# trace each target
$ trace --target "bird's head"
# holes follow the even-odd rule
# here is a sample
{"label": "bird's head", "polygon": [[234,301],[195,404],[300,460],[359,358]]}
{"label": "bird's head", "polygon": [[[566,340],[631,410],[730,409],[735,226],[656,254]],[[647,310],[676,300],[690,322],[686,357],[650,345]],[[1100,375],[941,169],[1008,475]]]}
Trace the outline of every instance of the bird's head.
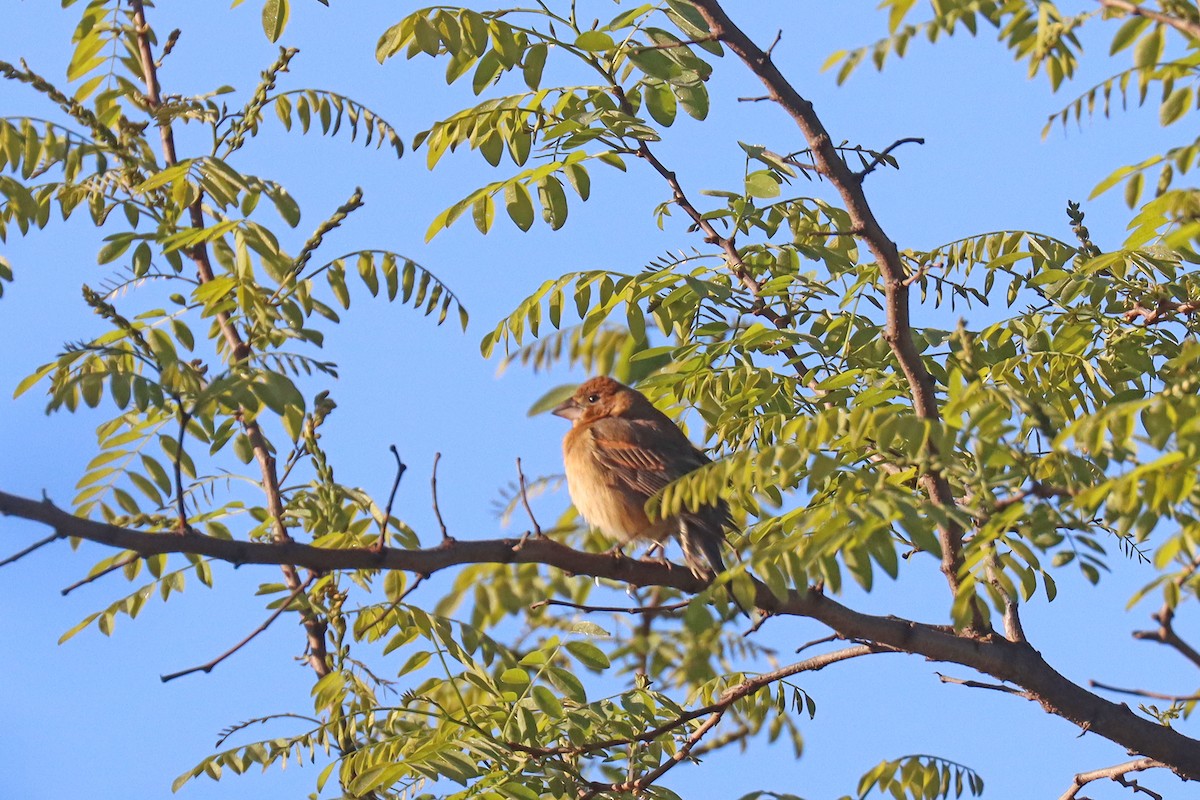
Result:
{"label": "bird's head", "polygon": [[580,385],[572,397],[553,409],[552,413],[570,420],[577,425],[612,416],[617,416],[636,410],[642,404],[649,405],[649,401],[637,391],[606,376],[597,376],[589,379]]}

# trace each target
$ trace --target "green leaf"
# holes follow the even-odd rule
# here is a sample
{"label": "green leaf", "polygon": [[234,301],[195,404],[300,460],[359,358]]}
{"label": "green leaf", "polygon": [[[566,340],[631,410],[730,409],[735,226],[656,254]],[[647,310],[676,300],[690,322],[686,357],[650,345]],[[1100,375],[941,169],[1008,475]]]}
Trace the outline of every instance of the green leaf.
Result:
{"label": "green leaf", "polygon": [[1145,69],[1153,67],[1158,64],[1162,54],[1163,44],[1163,38],[1161,26],[1156,26],[1153,31],[1138,41],[1134,51],[1134,64],[1139,68]]}
{"label": "green leaf", "polygon": [[528,231],[534,222],[534,212],[532,200],[526,187],[520,183],[515,181],[509,183],[505,189],[505,208],[510,218],[521,231]]}
{"label": "green leaf", "polygon": [[603,670],[611,666],[610,660],[602,650],[589,642],[580,640],[565,643],[565,648],[584,665],[596,670]]}
{"label": "green leaf", "polygon": [[761,170],[749,174],[745,180],[746,193],[751,197],[764,198],[770,198],[779,196],[781,191],[779,179],[770,170]]}
{"label": "green leaf", "polygon": [[263,30],[271,42],[277,42],[287,25],[289,14],[289,0],[266,0],[262,12],[262,20]]}
{"label": "green leaf", "polygon": [[552,174],[539,181],[538,186],[539,200],[542,206],[542,217],[550,225],[553,230],[558,230],[565,224],[568,212],[566,197],[561,181]]}
{"label": "green leaf", "polygon": [[678,105],[675,96],[668,85],[664,84],[646,85],[643,91],[643,95],[647,109],[652,119],[664,126],[669,126],[675,121]]}
{"label": "green leaf", "polygon": [[1160,122],[1163,126],[1167,126],[1177,121],[1190,110],[1192,95],[1192,87],[1181,87],[1175,89],[1160,106]]}
{"label": "green leaf", "polygon": [[691,85],[672,85],[671,89],[686,112],[693,118],[701,121],[706,118],[709,110],[709,97],[705,87],[701,82]]}
{"label": "green leaf", "polygon": [[530,47],[525,53],[523,69],[523,77],[526,84],[530,89],[535,91],[539,89],[544,68],[548,53],[548,46],[544,43],[539,43]]}
{"label": "green leaf", "polygon": [[615,43],[612,37],[607,33],[600,31],[588,31],[581,34],[576,38],[575,46],[583,50],[590,52],[603,52],[611,50],[615,47]]}

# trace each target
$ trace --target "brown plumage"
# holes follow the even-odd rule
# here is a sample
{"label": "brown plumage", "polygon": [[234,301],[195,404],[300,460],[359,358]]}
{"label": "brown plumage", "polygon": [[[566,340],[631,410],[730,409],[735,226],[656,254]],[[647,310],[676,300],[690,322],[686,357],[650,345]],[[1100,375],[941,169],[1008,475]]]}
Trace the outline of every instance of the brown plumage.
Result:
{"label": "brown plumage", "polygon": [[708,458],[692,444],[685,434],[641,393],[603,375],[586,380],[571,397],[552,412],[573,421],[562,445],[570,497],[585,520],[621,545],[640,538],[660,542],[673,535],[679,539],[687,565],[698,578],[707,579],[724,569],[721,550],[725,529],[732,521],[725,501],[672,517],[652,521],[645,512],[645,503],[668,484],[709,462]]}

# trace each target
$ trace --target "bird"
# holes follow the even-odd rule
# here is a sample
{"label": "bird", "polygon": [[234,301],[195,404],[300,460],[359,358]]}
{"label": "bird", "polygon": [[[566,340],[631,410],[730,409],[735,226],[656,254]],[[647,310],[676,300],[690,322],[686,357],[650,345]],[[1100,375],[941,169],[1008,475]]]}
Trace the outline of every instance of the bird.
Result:
{"label": "bird", "polygon": [[562,443],[569,497],[586,522],[617,542],[618,549],[635,540],[649,540],[660,544],[673,535],[679,540],[688,569],[700,580],[710,580],[725,569],[721,548],[725,529],[733,525],[728,506],[724,499],[662,519],[651,519],[644,508],[647,501],[672,482],[711,462],[673,421],[640,392],[607,376],[596,376],[583,382],[570,398],[553,409],[552,413],[573,422]]}

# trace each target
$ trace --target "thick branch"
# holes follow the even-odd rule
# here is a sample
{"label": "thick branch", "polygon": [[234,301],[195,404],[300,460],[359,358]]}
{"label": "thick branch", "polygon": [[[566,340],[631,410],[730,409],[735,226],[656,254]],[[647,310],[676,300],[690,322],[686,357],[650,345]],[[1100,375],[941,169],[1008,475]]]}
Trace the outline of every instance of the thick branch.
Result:
{"label": "thick branch", "polygon": [[[550,539],[529,538],[522,547],[517,539],[471,541],[447,540],[437,547],[417,550],[389,549],[380,554],[367,548],[343,549],[321,548],[289,541],[267,543],[220,539],[195,533],[146,533],[73,516],[50,503],[0,492],[0,513],[46,524],[61,537],[75,537],[145,555],[161,553],[192,553],[235,564],[297,565],[313,571],[398,569],[426,575],[455,566],[476,563],[540,563],[576,575],[608,579],[635,586],[665,586],[696,594],[706,586],[682,566],[573,550]],[[791,592],[781,601],[763,584],[756,582],[756,606],[771,614],[809,617],[826,625],[844,639],[863,641],[940,661],[960,664],[1021,688],[1047,711],[1139,754],[1161,761],[1181,777],[1200,781],[1200,742],[1139,716],[1124,705],[1108,701],[1061,676],[1026,642],[1010,642],[995,633],[983,636],[958,633],[951,627],[859,613],[815,591]]]}
{"label": "thick branch", "polygon": [[[885,233],[869,205],[862,187],[862,175],[855,173],[839,155],[831,138],[810,102],[800,95],[771,61],[770,54],[759,47],[730,19],[717,0],[692,0],[707,21],[710,31],[734,52],[762,82],[771,98],[791,117],[800,129],[811,151],[815,167],[838,190],[852,223],[876,260],[884,280],[887,316],[883,336],[888,343],[906,379],[916,416],[937,423],[940,419],[934,380],[921,359],[913,337],[907,276],[896,245]],[[938,530],[942,551],[942,570],[952,590],[958,591],[963,531],[956,523],[948,521]],[[920,485],[934,503],[948,510],[956,506],[956,501],[948,480],[937,469],[930,469],[921,476]]]}

